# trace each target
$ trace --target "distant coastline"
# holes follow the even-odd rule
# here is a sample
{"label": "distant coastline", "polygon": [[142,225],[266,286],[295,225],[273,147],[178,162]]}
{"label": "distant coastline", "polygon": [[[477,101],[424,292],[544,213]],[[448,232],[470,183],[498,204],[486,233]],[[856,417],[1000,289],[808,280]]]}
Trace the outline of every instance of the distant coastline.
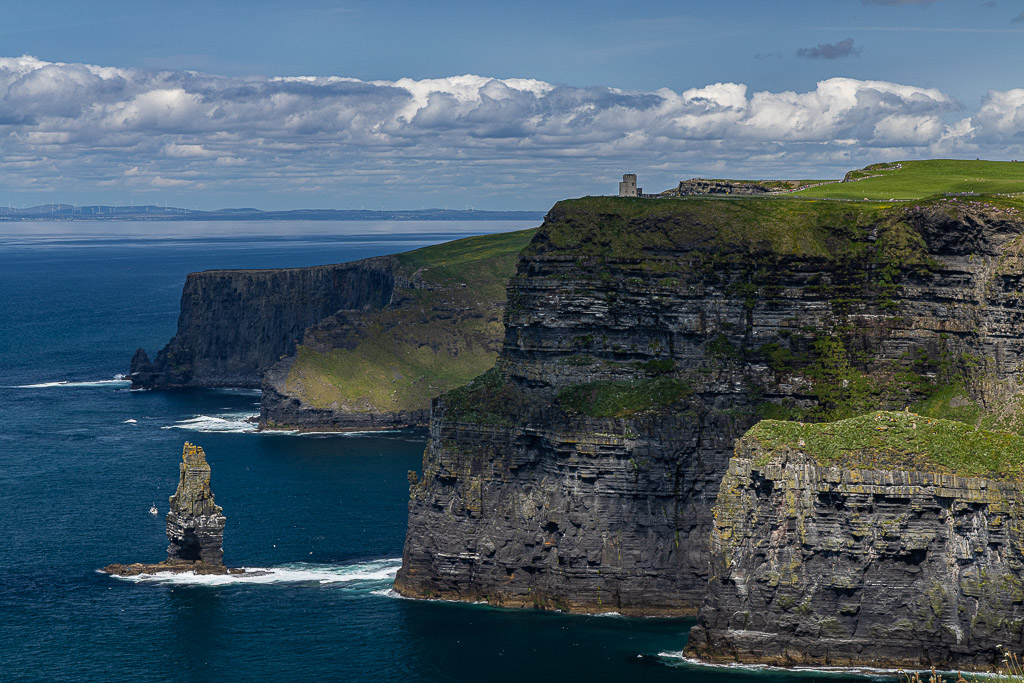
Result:
{"label": "distant coastline", "polygon": [[351,221],[384,220],[394,221],[409,220],[542,220],[546,211],[498,211],[465,209],[461,210],[439,209],[391,210],[305,209],[281,211],[264,211],[252,208],[200,210],[150,205],[138,206],[78,206],[63,204],[47,204],[33,207],[20,208],[0,207],[0,221],[118,221],[225,220],[235,221],[254,220],[264,221],[283,220],[333,220]]}

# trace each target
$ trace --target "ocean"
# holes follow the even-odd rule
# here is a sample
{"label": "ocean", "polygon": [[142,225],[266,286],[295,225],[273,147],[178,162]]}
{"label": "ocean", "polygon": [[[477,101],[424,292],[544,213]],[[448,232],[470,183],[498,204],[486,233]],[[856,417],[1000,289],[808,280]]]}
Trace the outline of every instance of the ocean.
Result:
{"label": "ocean", "polygon": [[[258,413],[259,392],[243,390],[131,392],[121,376],[139,345],[153,355],[174,333],[185,274],[204,269],[308,266],[394,253],[474,234],[532,227],[514,222],[247,222],[54,222],[0,223],[0,654],[0,681],[427,681],[620,680],[724,682],[833,679],[838,675],[698,667],[679,658],[692,620],[581,616],[401,599],[389,589],[400,560],[406,526],[409,470],[419,470],[427,435],[422,431],[322,436],[256,433],[246,418]],[[164,516],[177,482],[182,445],[185,440],[204,446],[212,471],[212,489],[227,518],[223,549],[228,565],[266,569],[261,577],[114,578],[95,571],[108,563],[153,562],[165,558]]]}

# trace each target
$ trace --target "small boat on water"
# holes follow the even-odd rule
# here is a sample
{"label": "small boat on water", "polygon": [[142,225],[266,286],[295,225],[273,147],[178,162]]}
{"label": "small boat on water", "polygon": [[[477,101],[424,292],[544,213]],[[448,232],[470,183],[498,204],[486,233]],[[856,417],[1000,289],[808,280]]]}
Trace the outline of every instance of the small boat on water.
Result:
{"label": "small boat on water", "polygon": [[149,514],[156,516],[159,512],[158,508],[154,505],[151,505],[150,509],[149,510]]}

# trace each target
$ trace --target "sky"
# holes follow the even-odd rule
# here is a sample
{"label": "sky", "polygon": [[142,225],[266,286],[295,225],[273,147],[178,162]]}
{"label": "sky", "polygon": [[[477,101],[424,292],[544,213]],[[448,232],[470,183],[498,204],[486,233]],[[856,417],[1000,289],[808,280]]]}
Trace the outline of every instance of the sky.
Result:
{"label": "sky", "polygon": [[636,172],[645,191],[662,191],[689,177],[772,178],[833,178],[873,162],[938,157],[1024,160],[1024,0],[661,1],[637,3],[571,0],[433,3],[386,0],[372,2],[191,0],[162,3],[92,0],[88,3],[42,0],[5,7],[0,25],[0,204],[165,204],[195,208],[455,208],[544,210],[563,197],[615,193],[622,172]]}

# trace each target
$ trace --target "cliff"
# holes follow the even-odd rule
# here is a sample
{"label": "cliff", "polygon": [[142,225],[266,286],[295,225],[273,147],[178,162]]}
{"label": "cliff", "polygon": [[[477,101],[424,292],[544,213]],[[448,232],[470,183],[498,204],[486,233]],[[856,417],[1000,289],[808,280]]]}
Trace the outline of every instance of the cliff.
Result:
{"label": "cliff", "polygon": [[836,423],[814,424],[762,421],[738,442],[717,498],[711,537],[711,581],[686,651],[708,661],[766,663],[784,665],[849,665],[994,670],[1007,652],[1019,651],[1024,642],[1024,492],[1022,488],[1024,437],[1000,432],[978,431],[964,424],[900,412],[880,412]]}
{"label": "cliff", "polygon": [[374,310],[383,308],[389,301],[395,284],[391,263],[386,259],[370,259],[347,264],[288,269],[208,271],[188,274],[183,290],[176,334],[151,363],[144,350],[138,349],[129,368],[133,387],[142,388],[200,386],[259,387],[265,370],[284,356],[293,354],[298,342],[307,328],[340,310]]}
{"label": "cliff", "polygon": [[216,271],[189,274],[183,291],[177,333],[152,362],[141,348],[131,360],[130,375],[134,388],[235,386],[263,388],[260,427],[312,430],[372,430],[427,424],[430,399],[471,379],[493,365],[503,334],[501,314],[505,301],[505,284],[514,269],[517,253],[528,243],[532,230],[468,238],[405,253],[344,264],[291,269]]}
{"label": "cliff", "polygon": [[502,340],[506,282],[513,272],[518,253],[528,242],[534,230],[467,238],[396,255],[387,259],[394,281],[386,306],[370,311],[340,310],[306,329],[294,355],[272,366],[264,377],[260,427],[314,430],[371,430],[427,425],[431,400],[439,394],[463,384],[493,365]]}
{"label": "cliff", "polygon": [[435,401],[422,479],[412,481],[408,537],[395,587],[401,594],[589,612],[614,611],[629,614],[694,614],[707,589],[712,509],[736,439],[763,417],[829,420],[933,398],[957,382],[983,408],[1016,393],[1021,352],[1020,259],[1024,222],[1011,200],[932,200],[900,205],[755,198],[739,200],[590,198],[557,203],[523,254],[508,290],[504,344],[494,371]]}

